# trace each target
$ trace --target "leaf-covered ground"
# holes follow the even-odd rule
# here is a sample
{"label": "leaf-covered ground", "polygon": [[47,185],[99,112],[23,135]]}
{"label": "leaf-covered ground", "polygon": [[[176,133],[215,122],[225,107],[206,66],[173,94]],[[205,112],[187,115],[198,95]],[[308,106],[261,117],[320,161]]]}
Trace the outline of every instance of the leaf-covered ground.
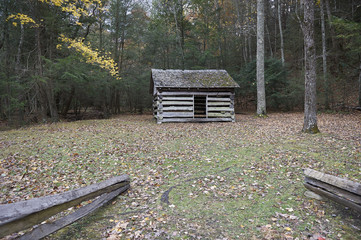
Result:
{"label": "leaf-covered ground", "polygon": [[96,120],[35,126],[23,129],[0,132],[0,202],[4,204],[61,192],[104,180],[110,177],[126,173],[131,177],[131,190],[118,197],[106,207],[49,237],[51,239],[261,239],[361,239],[361,219],[356,213],[332,202],[314,200],[304,196],[303,177],[302,169],[308,167],[342,177],[361,182],[361,114],[319,114],[319,125],[322,134],[312,135],[300,133],[304,117],[301,113],[275,113],[266,118],[256,118],[252,115],[238,115],[236,123],[175,123],[157,125],[151,116],[121,116],[108,120]]}

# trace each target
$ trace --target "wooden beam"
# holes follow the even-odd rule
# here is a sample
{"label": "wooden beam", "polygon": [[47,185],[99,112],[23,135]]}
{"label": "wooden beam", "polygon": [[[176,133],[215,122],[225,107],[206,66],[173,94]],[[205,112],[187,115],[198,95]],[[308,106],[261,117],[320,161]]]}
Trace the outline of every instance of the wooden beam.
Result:
{"label": "wooden beam", "polygon": [[210,112],[208,112],[208,116],[211,117],[230,117],[232,116],[231,113],[227,112],[227,113]]}
{"label": "wooden beam", "polygon": [[168,117],[193,117],[193,112],[163,112],[162,116],[165,118]]}
{"label": "wooden beam", "polygon": [[345,199],[334,194],[326,191],[322,189],[311,185],[307,183],[304,183],[304,186],[308,189],[322,196],[324,196],[330,199],[343,205],[353,209],[361,213],[361,206]]}
{"label": "wooden beam", "polygon": [[191,106],[172,106],[170,107],[163,107],[163,110],[166,111],[193,111],[193,107]]}
{"label": "wooden beam", "polygon": [[40,225],[30,232],[20,237],[19,240],[35,240],[43,238],[78,220],[91,213],[105,204],[117,196],[121,193],[126,191],[130,187],[127,185],[118,189],[117,189],[112,192],[104,194],[97,199],[91,203],[62,218],[57,220],[53,222]]}
{"label": "wooden beam", "polygon": [[229,96],[233,94],[230,92],[186,92],[182,91],[184,92],[164,92],[160,93],[161,95],[166,96],[175,96],[179,95],[179,96],[196,95],[204,95],[221,96]]}
{"label": "wooden beam", "polygon": [[192,123],[201,122],[230,122],[233,120],[230,118],[165,118],[164,117],[163,122],[194,122]]}
{"label": "wooden beam", "polygon": [[306,169],[305,168],[304,173],[307,177],[313,178],[326,183],[330,184],[348,191],[356,194],[361,195],[361,184],[352,181],[327,174],[311,169]]}
{"label": "wooden beam", "polygon": [[170,101],[168,100],[174,101],[172,100],[181,101],[193,101],[193,97],[165,97],[161,100],[166,101],[164,100]]}
{"label": "wooden beam", "polygon": [[185,105],[190,106],[188,105],[193,105],[193,101],[163,101],[162,104],[165,105]]}
{"label": "wooden beam", "polygon": [[231,102],[208,102],[208,106],[230,106],[231,104]]}
{"label": "wooden beam", "polygon": [[327,191],[332,193],[349,200],[357,204],[361,204],[361,196],[355,194],[350,192],[334,186],[320,181],[318,180],[307,177],[305,177],[305,182],[314,186],[317,187],[327,190]]}
{"label": "wooden beam", "polygon": [[235,110],[229,107],[210,107],[209,106],[208,111],[221,111],[230,112]]}
{"label": "wooden beam", "polygon": [[28,200],[4,205],[0,205],[0,237],[1,237],[26,229],[42,222],[43,221],[56,214],[75,205],[79,204],[84,201],[91,199],[104,193],[107,193],[124,186],[129,185],[129,175],[122,175],[109,179],[105,181],[74,190],[58,194]]}
{"label": "wooden beam", "polygon": [[209,97],[208,100],[211,101],[231,101],[231,99],[229,98],[219,98]]}

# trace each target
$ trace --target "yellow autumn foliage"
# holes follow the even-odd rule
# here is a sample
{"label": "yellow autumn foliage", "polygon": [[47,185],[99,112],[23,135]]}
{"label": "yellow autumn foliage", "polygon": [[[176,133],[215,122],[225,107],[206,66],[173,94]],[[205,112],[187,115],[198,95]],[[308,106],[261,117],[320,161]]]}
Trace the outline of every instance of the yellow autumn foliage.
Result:
{"label": "yellow autumn foliage", "polygon": [[[71,14],[78,20],[81,15],[87,15],[90,8],[95,5],[102,6],[102,4],[101,0],[81,0],[81,1],[83,5],[84,6],[78,7],[78,1],[72,0],[38,0],[38,1],[56,6],[57,7],[61,7],[61,8],[63,12],[67,12]],[[78,21],[77,22],[78,25],[81,25]],[[101,10],[105,10],[102,7]]]}
{"label": "yellow autumn foliage", "polygon": [[[36,25],[36,22],[30,17],[25,14],[19,13],[15,14],[13,14],[8,17],[7,20],[7,21],[12,20],[17,20],[23,25],[28,24],[32,24]],[[14,21],[12,24],[15,26],[17,26],[17,22]]]}
{"label": "yellow autumn foliage", "polygon": [[[68,48],[73,49],[81,54],[84,58],[87,63],[98,65],[102,68],[110,72],[110,74],[120,80],[119,72],[113,59],[109,57],[105,56],[101,56],[97,51],[92,50],[90,44],[87,46],[83,43],[82,39],[72,39],[68,38],[61,34],[59,40],[65,44]],[[76,25],[82,25],[78,20],[81,15],[87,15],[90,13],[88,11],[95,5],[99,5],[101,12],[106,10],[102,8],[102,4],[101,0],[79,0],[82,2],[82,6],[79,5],[79,1],[75,0],[38,0],[38,1],[61,8],[62,11],[69,13],[76,19]],[[33,19],[25,14],[17,13],[18,14],[13,14],[8,17],[6,21],[13,20],[12,25],[13,24],[16,27],[18,23],[14,20],[17,20],[23,25],[31,23],[35,26],[39,26]],[[56,47],[57,49],[61,49],[62,45],[58,44]]]}
{"label": "yellow autumn foliage", "polygon": [[[119,72],[114,61],[111,57],[103,56],[102,56],[96,51],[92,50],[90,45],[88,42],[88,45],[84,44],[81,38],[79,39],[72,39],[68,38],[63,35],[60,35],[59,40],[63,42],[69,49],[73,49],[82,55],[87,63],[97,65],[106,70],[113,76],[117,78],[118,80],[120,79],[119,74]],[[61,48],[61,46],[57,44],[57,48]]]}

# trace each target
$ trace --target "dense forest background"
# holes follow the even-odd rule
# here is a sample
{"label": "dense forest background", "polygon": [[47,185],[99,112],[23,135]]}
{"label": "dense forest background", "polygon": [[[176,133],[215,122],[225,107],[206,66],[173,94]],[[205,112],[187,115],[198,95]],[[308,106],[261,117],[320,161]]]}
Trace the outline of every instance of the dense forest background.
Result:
{"label": "dense forest background", "polygon": [[[91,110],[98,117],[104,117],[125,112],[140,113],[151,111],[152,97],[149,92],[150,68],[170,69],[226,69],[241,87],[237,90],[236,111],[256,110],[256,1],[236,0],[155,0],[151,1],[131,0],[0,0],[0,119],[16,123],[58,121],[60,117],[80,119]],[[361,0],[317,0],[315,4],[315,29],[318,77],[317,84],[318,108],[336,110],[360,105],[361,65]],[[265,2],[265,73],[267,108],[273,110],[302,110],[304,95],[304,48],[302,30],[300,26],[303,12],[299,0],[271,0]]]}

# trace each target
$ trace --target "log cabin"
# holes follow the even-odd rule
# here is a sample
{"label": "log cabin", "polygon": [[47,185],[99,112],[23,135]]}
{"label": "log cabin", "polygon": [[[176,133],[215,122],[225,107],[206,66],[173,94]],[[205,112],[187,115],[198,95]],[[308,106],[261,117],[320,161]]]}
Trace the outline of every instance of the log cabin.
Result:
{"label": "log cabin", "polygon": [[169,122],[235,122],[234,102],[235,90],[239,86],[225,70],[171,70],[151,69],[151,78],[150,91],[153,96],[153,114],[158,124]]}

